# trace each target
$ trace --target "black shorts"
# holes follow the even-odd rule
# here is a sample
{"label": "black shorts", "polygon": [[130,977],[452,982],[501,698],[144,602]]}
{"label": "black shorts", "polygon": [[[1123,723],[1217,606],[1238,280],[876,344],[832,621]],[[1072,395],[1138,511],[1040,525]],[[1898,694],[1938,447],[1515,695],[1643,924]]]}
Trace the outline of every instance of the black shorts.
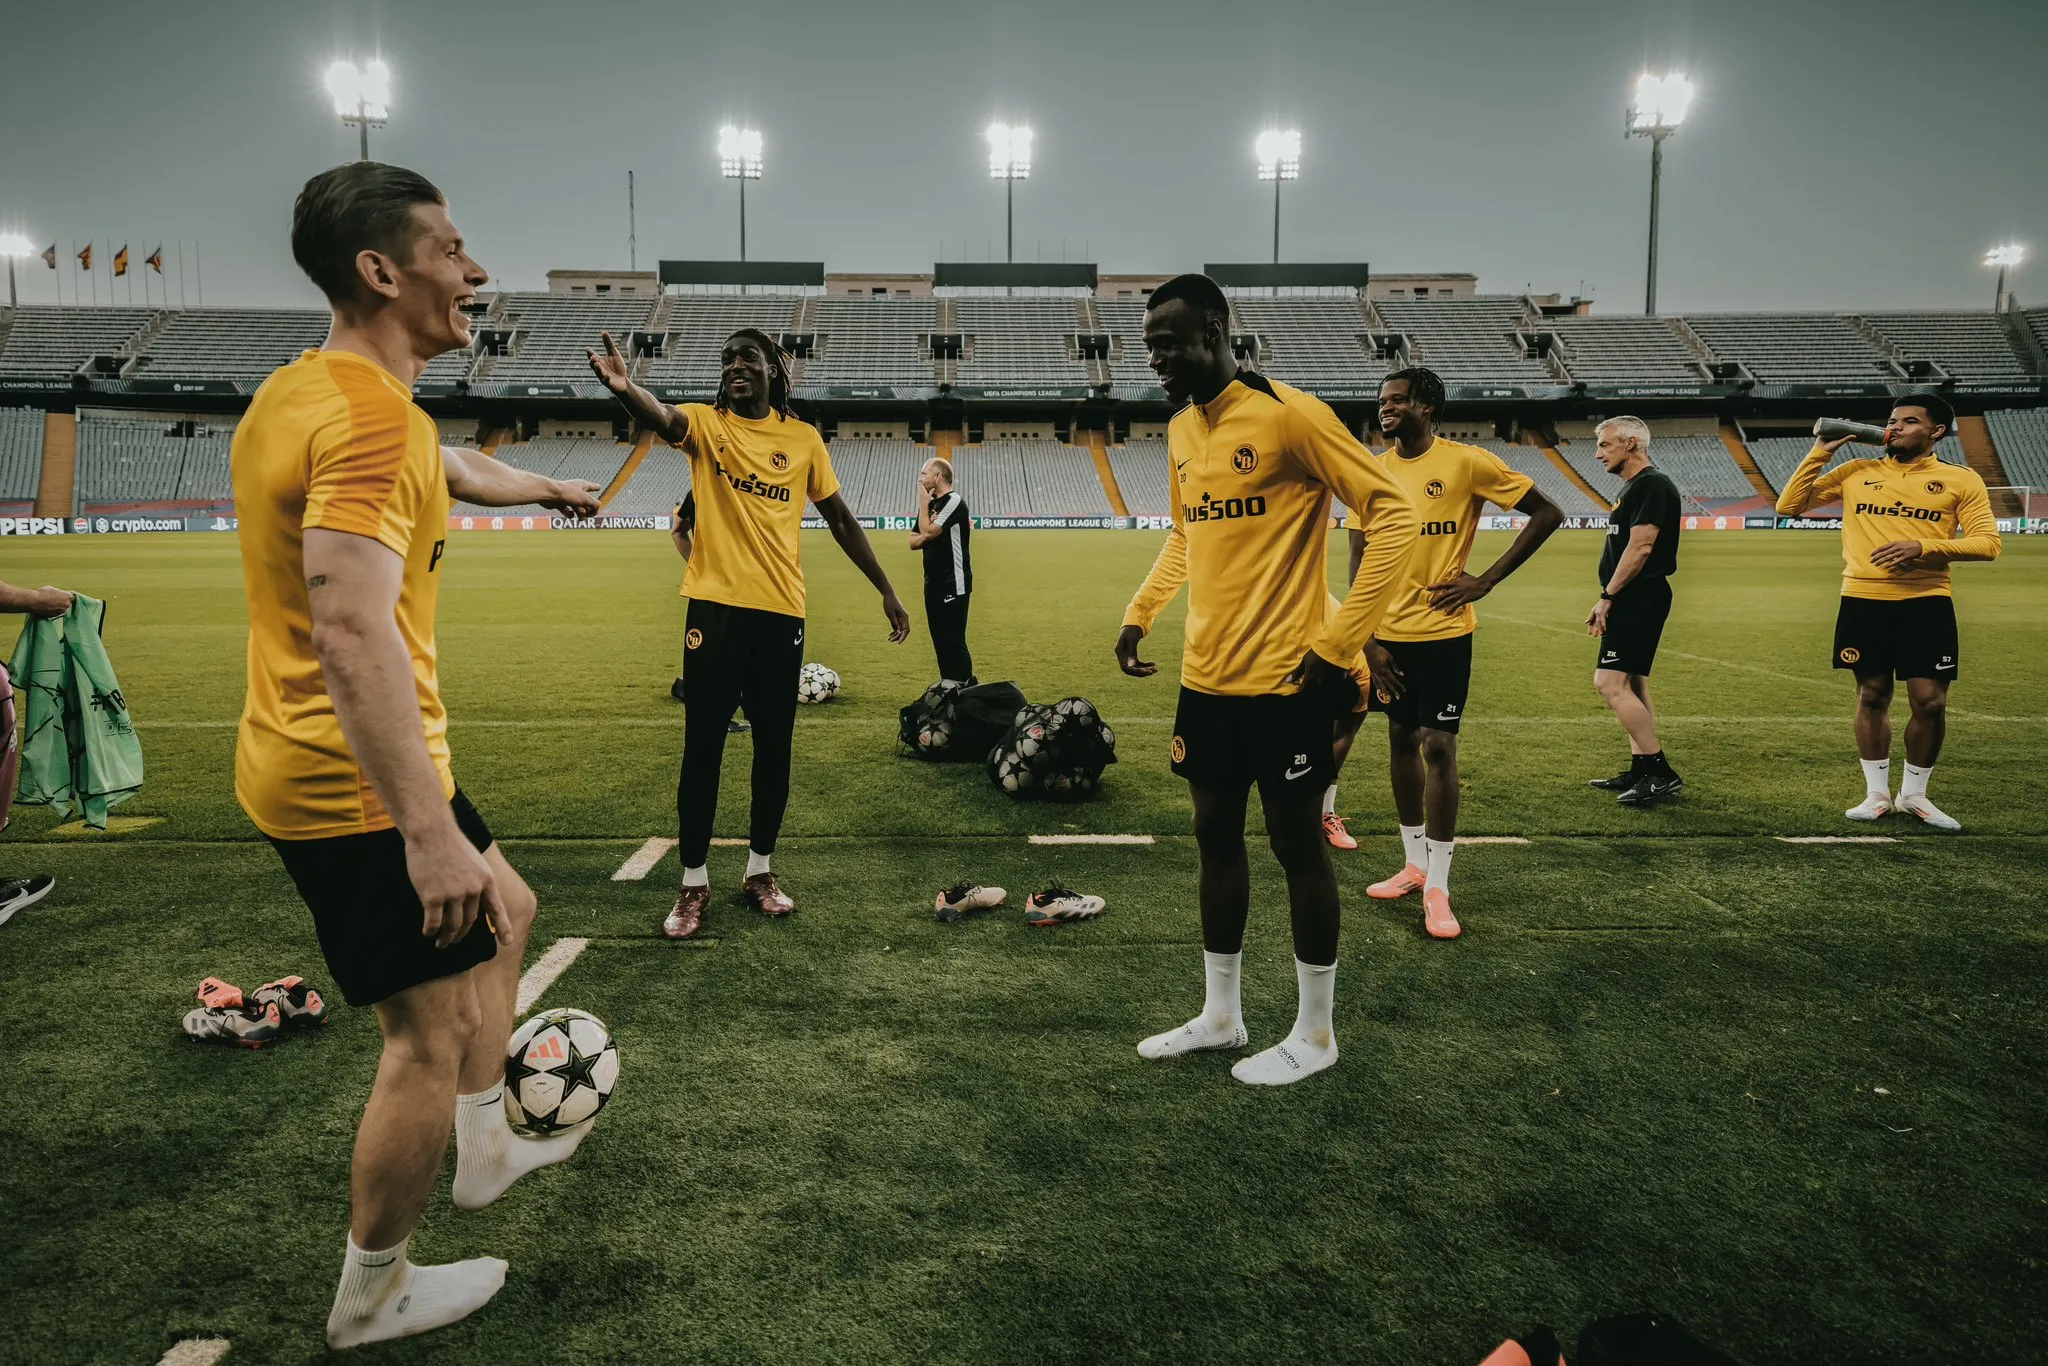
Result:
{"label": "black shorts", "polygon": [[1333,720],[1340,714],[1329,698],[1303,693],[1287,695],[1221,696],[1181,688],[1170,751],[1172,771],[1195,786],[1244,789],[1254,785],[1278,784],[1282,789],[1318,794],[1336,778]]}
{"label": "black shorts", "polygon": [[1377,687],[1373,688],[1367,709],[1386,713],[1391,723],[1408,729],[1427,728],[1457,734],[1467,701],[1472,662],[1472,633],[1453,638],[1428,641],[1381,641],[1402,675],[1402,695],[1391,700],[1383,700]]}
{"label": "black shorts", "polygon": [[1845,596],[1841,599],[1834,638],[1833,667],[1852,670],[1857,677],[1890,676],[1900,679],[1925,678],[1952,681],[1959,675],[1959,635],[1952,597],[1940,595],[1898,600],[1878,600]]}
{"label": "black shorts", "polygon": [[[493,958],[498,945],[492,928],[480,914],[464,938],[443,950],[421,933],[424,911],[408,874],[404,839],[397,829],[308,840],[271,840],[314,918],[323,956],[336,986],[350,1005],[369,1006],[422,983],[461,973]],[[458,827],[480,853],[494,843],[490,829],[460,789],[450,802]]]}
{"label": "black shorts", "polygon": [[1613,670],[1636,676],[1649,676],[1673,599],[1668,580],[1661,576],[1641,577],[1625,587],[1610,603],[1605,634],[1597,642],[1596,670]]}
{"label": "black shorts", "polygon": [[727,719],[742,703],[751,724],[778,726],[793,725],[797,704],[798,681],[803,665],[805,621],[802,617],[693,599],[687,609],[682,699],[687,707],[723,710]]}

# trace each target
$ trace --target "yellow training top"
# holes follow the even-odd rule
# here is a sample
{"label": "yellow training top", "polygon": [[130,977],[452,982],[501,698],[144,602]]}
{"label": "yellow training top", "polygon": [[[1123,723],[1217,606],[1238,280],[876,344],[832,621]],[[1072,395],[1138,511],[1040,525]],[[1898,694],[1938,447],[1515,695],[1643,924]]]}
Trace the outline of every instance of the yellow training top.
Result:
{"label": "yellow training top", "polygon": [[1405,458],[1397,445],[1377,457],[1414,504],[1421,521],[1418,545],[1376,635],[1379,640],[1408,642],[1454,639],[1476,630],[1477,616],[1471,603],[1451,615],[1431,608],[1426,589],[1464,572],[1481,514],[1487,501],[1510,510],[1531,491],[1534,482],[1488,450],[1438,436],[1421,456]]}
{"label": "yellow training top", "polygon": [[700,403],[680,406],[689,428],[680,446],[690,458],[697,527],[681,593],[688,598],[800,617],[805,614],[805,587],[800,560],[800,527],[805,503],[825,500],[840,490],[825,443],[811,424],[774,414],[756,421]]}
{"label": "yellow training top", "polygon": [[439,563],[445,546],[449,496],[436,428],[397,378],[363,356],[331,350],[309,352],[272,374],[258,391],[233,438],[231,468],[250,629],[247,653],[247,693],[236,742],[236,794],[257,828],[280,840],[322,838],[388,829],[394,824],[347,747],[314,647],[303,559],[304,529],[318,527],[376,539],[405,561],[395,620],[410,657],[424,738],[446,796],[453,797],[446,714],[438,694],[435,631]]}
{"label": "yellow training top", "polygon": [[[1169,456],[1175,467],[1173,524],[1159,557],[1127,609],[1123,623],[1147,630],[1185,578],[1189,586],[1182,682],[1192,690],[1219,695],[1250,696],[1296,691],[1286,680],[1311,648],[1327,662],[1349,669],[1384,615],[1415,546],[1418,517],[1401,488],[1321,400],[1252,372],[1244,371],[1209,404],[1185,406],[1168,425]],[[1357,577],[1340,611],[1328,613],[1327,524],[1333,492],[1352,512],[1368,541]]]}
{"label": "yellow training top", "polygon": [[[1950,561],[1997,559],[2003,547],[1983,480],[1972,469],[1944,463],[1931,453],[1907,464],[1890,458],[1852,460],[1823,475],[1830,453],[1817,444],[1798,466],[1780,494],[1776,511],[1787,517],[1842,499],[1843,596],[1885,600],[1951,595]],[[1881,545],[1897,540],[1917,540],[1921,546],[1920,562],[1893,571],[1872,564],[1871,555]]]}

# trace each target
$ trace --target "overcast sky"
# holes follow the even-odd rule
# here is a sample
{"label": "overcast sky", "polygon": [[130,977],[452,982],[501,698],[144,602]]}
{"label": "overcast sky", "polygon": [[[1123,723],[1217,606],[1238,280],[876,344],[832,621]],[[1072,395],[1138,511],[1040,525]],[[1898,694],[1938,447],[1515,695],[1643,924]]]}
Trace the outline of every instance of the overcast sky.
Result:
{"label": "overcast sky", "polygon": [[[2011,237],[2048,250],[2048,5],[2039,0],[1571,0],[1414,3],[1072,0],[801,0],[731,4],[158,0],[147,4],[9,4],[0,20],[0,223],[68,253],[75,238],[149,245],[202,244],[208,303],[317,304],[288,256],[289,204],[307,175],[356,153],[319,84],[334,53],[383,54],[395,71],[394,113],[372,154],[417,168],[443,187],[479,258],[506,287],[542,288],[546,269],[627,264],[626,171],[637,171],[639,260],[736,255],[735,187],[716,175],[714,131],[727,118],[756,123],[766,135],[766,178],[749,187],[749,254],[859,270],[928,269],[932,261],[1002,255],[1002,186],[987,179],[982,129],[995,115],[1028,120],[1037,132],[1037,166],[1017,191],[1018,258],[1096,260],[1104,271],[1172,270],[1269,256],[1271,193],[1254,179],[1251,138],[1262,125],[1299,126],[1305,139],[1303,178],[1285,192],[1282,256],[1293,261],[1369,261],[1377,271],[1476,271],[1483,291],[1590,292],[1602,312],[1641,309],[1649,146],[1620,135],[1626,92],[1637,70],[1682,66],[1700,89],[1687,126],[1666,146],[1661,303],[1665,310],[1989,306],[1985,247]],[[54,299],[54,274],[28,262],[24,302]],[[2022,300],[2048,296],[2048,261],[2014,278]]]}

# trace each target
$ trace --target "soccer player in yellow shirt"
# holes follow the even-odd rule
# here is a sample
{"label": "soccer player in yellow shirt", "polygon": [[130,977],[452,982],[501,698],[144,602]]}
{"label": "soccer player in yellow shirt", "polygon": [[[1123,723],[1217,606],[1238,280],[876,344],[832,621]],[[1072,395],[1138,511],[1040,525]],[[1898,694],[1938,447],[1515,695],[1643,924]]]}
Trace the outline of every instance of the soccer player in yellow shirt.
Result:
{"label": "soccer player in yellow shirt", "polygon": [[[1984,483],[1973,470],[1939,461],[1935,444],[1954,427],[1953,410],[1939,394],[1910,394],[1896,399],[1885,429],[1884,459],[1854,459],[1830,471],[1825,466],[1849,438],[1816,443],[1788,480],[1776,505],[1781,516],[1796,516],[1841,499],[1844,571],[1831,665],[1854,673],[1858,695],[1854,731],[1866,783],[1866,798],[1844,813],[1851,820],[1875,821],[1898,809],[1941,831],[1960,831],[1960,824],[1930,802],[1926,786],[1944,741],[1946,696],[1959,671],[1959,641],[1949,570],[1952,562],[1995,560],[2003,547]],[[1907,683],[1911,715],[1906,732],[1906,768],[1895,804],[1890,794],[1891,708],[1895,678]]]}
{"label": "soccer player in yellow shirt", "polygon": [[[1157,673],[1137,649],[1158,613],[1185,580],[1189,592],[1181,689],[1170,751],[1173,771],[1189,782],[1199,860],[1198,890],[1206,971],[1205,1005],[1196,1018],[1138,1044],[1148,1060],[1246,1045],[1240,990],[1243,939],[1249,910],[1249,868],[1244,831],[1250,789],[1259,788],[1271,845],[1288,883],[1299,998],[1294,1028],[1281,1043],[1233,1065],[1233,1075],[1246,1084],[1279,1085],[1301,1080],[1337,1062],[1332,1013],[1340,912],[1337,883],[1320,826],[1320,794],[1334,776],[1333,723],[1359,700],[1348,667],[1385,612],[1416,541],[1417,514],[1406,495],[1322,401],[1238,366],[1231,347],[1228,299],[1207,276],[1183,274],[1151,294],[1143,333],[1151,365],[1169,396],[1185,404],[1169,423],[1169,454],[1175,470],[1172,528],[1151,572],[1130,603],[1115,648],[1121,670],[1137,678]],[[1366,528],[1370,544],[1341,609],[1330,611],[1326,528],[1334,493]]]}
{"label": "soccer player in yellow shirt", "polygon": [[816,505],[841,549],[878,590],[893,643],[907,640],[910,620],[840,489],[824,440],[789,407],[790,360],[772,337],[745,327],[729,336],[721,351],[722,380],[715,403],[669,407],[630,379],[629,368],[609,332],[586,354],[591,368],[637,423],[688,454],[697,527],[681,594],[688,598],[683,685],[685,736],[677,799],[682,886],[662,926],[667,937],[680,940],[697,934],[710,899],[708,855],[728,726],[742,704],[754,729],[749,852],[742,893],[766,916],[786,917],[796,906],[775,877],[770,863],[788,801],[794,724],[805,633],[805,586],[801,562],[801,518],[806,501]]}
{"label": "soccer player in yellow shirt", "polygon": [[595,485],[552,480],[439,444],[433,420],[411,401],[411,387],[432,357],[470,344],[469,306],[488,277],[470,256],[439,191],[414,171],[359,161],[314,176],[299,194],[292,223],[292,254],[332,304],[328,341],[270,375],[235,432],[231,463],[249,619],[248,687],[235,750],[237,799],[279,854],[314,918],[324,958],[346,1000],[374,1009],[385,1044],[353,1154],[350,1239],[326,1338],[336,1348],[424,1332],[463,1319],[502,1286],[507,1264],[491,1257],[425,1268],[408,1264],[407,1244],[436,1182],[452,1121],[458,1145],[453,1201],[462,1210],[487,1206],[522,1174],[570,1156],[582,1134],[533,1141],[510,1134],[503,1109],[505,1051],[535,899],[451,774],[446,713],[438,689],[435,619],[451,496],[492,507],[537,502],[583,515],[596,512]]}
{"label": "soccer player in yellow shirt", "polygon": [[[1385,901],[1423,890],[1426,931],[1438,939],[1455,938],[1461,931],[1447,895],[1459,803],[1458,738],[1468,694],[1477,617],[1472,605],[1517,569],[1562,523],[1562,510],[1493,452],[1436,434],[1446,394],[1437,374],[1419,366],[1389,374],[1381,385],[1377,411],[1380,435],[1394,443],[1377,458],[1415,504],[1421,519],[1419,547],[1379,628],[1365,648],[1373,685],[1371,707],[1389,715],[1390,773],[1405,857],[1404,869],[1368,888],[1368,896]],[[1466,571],[1480,515],[1488,503],[1527,514],[1528,521],[1500,557],[1479,576]],[[1354,561],[1368,535],[1354,527],[1350,532]]]}

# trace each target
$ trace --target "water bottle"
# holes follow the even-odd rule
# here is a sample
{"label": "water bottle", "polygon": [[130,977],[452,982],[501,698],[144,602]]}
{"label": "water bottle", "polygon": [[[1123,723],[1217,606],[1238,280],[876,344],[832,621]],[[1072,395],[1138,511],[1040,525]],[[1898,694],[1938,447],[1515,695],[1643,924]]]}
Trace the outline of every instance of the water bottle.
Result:
{"label": "water bottle", "polygon": [[1816,438],[1821,441],[1831,441],[1846,436],[1856,443],[1880,446],[1885,445],[1885,431],[1883,427],[1834,418],[1821,418],[1816,420],[1813,431]]}

